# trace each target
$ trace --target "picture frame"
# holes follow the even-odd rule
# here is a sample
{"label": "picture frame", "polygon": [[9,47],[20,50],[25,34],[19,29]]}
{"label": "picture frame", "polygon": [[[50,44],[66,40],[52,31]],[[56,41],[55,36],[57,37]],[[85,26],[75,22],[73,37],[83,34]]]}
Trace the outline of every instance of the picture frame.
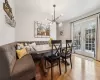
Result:
{"label": "picture frame", "polygon": [[60,31],[60,36],[63,36],[63,31],[64,30]]}
{"label": "picture frame", "polygon": [[50,25],[48,25],[41,23],[37,21],[34,21],[34,37],[37,38],[50,38]]}
{"label": "picture frame", "polygon": [[5,2],[3,4],[3,8],[4,10],[11,20],[12,20],[13,16],[12,9],[9,4],[7,0],[5,0]]}
{"label": "picture frame", "polygon": [[12,8],[10,6],[8,2],[8,0],[5,0],[4,4],[3,2],[3,8],[6,14],[5,15],[5,22],[11,26],[11,27],[15,27],[16,26],[16,22],[14,18],[13,11],[12,13]]}

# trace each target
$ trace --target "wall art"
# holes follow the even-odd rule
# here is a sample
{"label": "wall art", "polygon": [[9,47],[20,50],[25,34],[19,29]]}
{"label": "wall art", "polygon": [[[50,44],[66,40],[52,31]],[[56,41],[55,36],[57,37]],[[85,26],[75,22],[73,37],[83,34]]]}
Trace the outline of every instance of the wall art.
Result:
{"label": "wall art", "polygon": [[50,36],[50,25],[39,23],[38,21],[34,21],[34,37],[37,38],[49,38]]}
{"label": "wall art", "polygon": [[12,10],[12,9],[9,4],[8,1],[9,0],[5,0],[5,2],[3,4],[3,8],[5,12],[6,13],[5,18],[6,23],[13,27],[17,26],[16,25],[16,22],[13,15]]}

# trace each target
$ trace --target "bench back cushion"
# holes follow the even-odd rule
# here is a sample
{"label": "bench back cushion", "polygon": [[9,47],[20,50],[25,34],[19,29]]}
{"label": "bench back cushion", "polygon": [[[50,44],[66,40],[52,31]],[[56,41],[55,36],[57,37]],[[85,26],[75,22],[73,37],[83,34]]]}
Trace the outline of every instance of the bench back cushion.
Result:
{"label": "bench back cushion", "polygon": [[47,41],[21,41],[16,43],[24,43],[25,45],[25,43],[29,44],[32,43],[36,43],[36,45],[40,45],[49,44],[49,42]]}

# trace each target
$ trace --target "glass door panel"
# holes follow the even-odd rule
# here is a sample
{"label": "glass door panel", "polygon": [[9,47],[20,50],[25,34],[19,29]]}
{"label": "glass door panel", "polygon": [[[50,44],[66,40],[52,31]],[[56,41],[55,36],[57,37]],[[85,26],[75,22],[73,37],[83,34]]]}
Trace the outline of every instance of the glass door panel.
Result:
{"label": "glass door panel", "polygon": [[74,22],[73,29],[73,43],[75,47],[75,52],[77,53],[91,57],[94,57],[95,51],[96,47],[95,49],[96,45],[95,46],[96,41],[95,38],[96,40],[96,29],[95,31],[97,24],[97,18],[90,18],[92,19],[88,19],[75,23]]}
{"label": "glass door panel", "polygon": [[88,51],[94,52],[95,48],[94,50],[95,46],[95,28],[94,27],[91,29],[86,29],[85,32],[85,50],[89,50]]}
{"label": "glass door panel", "polygon": [[73,34],[74,38],[73,36],[74,41],[73,39],[74,42],[73,43],[75,47],[75,50],[81,50],[81,31],[80,26],[76,27],[78,26],[74,27],[74,36]]}

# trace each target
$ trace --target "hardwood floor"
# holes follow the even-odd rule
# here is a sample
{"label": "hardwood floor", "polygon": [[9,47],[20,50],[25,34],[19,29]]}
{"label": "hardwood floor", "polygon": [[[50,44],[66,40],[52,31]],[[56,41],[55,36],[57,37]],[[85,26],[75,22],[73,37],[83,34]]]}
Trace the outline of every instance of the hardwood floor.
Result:
{"label": "hardwood floor", "polygon": [[[100,80],[100,62],[93,60],[93,59],[82,56],[75,54],[73,54],[72,59],[73,66],[72,70],[70,66],[68,66],[68,71],[65,73],[64,74],[65,70],[63,62],[61,65],[62,75],[59,74],[59,67],[57,66],[54,67],[53,72],[54,73],[53,76],[53,80]],[[40,65],[36,65],[36,72],[37,70],[36,80],[51,80],[51,71],[49,68],[47,75],[43,75],[43,74],[40,67],[38,66]]]}

